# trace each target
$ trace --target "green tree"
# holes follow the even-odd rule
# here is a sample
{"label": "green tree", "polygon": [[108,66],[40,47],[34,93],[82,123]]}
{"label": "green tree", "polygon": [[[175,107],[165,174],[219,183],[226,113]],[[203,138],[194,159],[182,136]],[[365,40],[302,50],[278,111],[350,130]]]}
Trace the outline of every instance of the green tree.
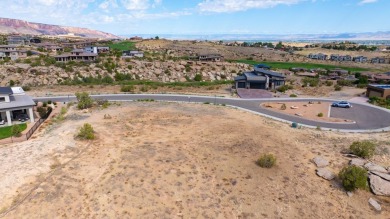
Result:
{"label": "green tree", "polygon": [[87,92],[78,92],[75,94],[78,101],[78,106],[77,104],[78,109],[86,109],[91,107],[93,103],[93,101],[92,99]]}

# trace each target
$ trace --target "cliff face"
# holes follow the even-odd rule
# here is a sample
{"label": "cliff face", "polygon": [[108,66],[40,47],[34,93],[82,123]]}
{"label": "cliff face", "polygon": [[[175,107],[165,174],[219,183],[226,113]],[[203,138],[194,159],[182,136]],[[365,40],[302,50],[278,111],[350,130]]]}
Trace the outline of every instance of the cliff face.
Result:
{"label": "cliff face", "polygon": [[119,38],[112,34],[100,31],[88,29],[86,28],[70,27],[54,25],[35,23],[30,22],[21,20],[4,18],[0,18],[0,34],[9,34],[13,33],[18,34],[41,35],[41,34],[48,35],[56,35],[72,33],[79,36],[91,38],[102,38],[106,39],[113,38]]}

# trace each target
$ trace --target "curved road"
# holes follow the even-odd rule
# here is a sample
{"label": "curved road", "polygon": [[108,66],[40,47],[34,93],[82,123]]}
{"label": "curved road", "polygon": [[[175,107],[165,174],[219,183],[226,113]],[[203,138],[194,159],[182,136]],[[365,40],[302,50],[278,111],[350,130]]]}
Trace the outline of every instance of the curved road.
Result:
{"label": "curved road", "polygon": [[[296,101],[313,101],[332,102],[335,100],[312,98],[296,98],[248,99],[242,99],[202,96],[163,94],[107,94],[105,95],[92,95],[90,96],[96,99],[105,99],[111,101],[129,101],[141,99],[153,99],[157,101],[197,102],[206,102],[220,104],[224,104],[239,108],[256,113],[282,121],[289,122],[295,122],[310,127],[318,127],[342,131],[355,132],[375,132],[379,131],[390,130],[390,111],[385,109],[366,104],[352,103],[353,107],[348,109],[338,108],[333,108],[332,107],[330,117],[341,118],[355,121],[357,122],[352,124],[342,123],[331,123],[314,121],[295,116],[275,112],[259,106],[260,104],[265,102]],[[37,97],[32,99],[39,101],[46,101],[50,100],[58,102],[63,102],[76,101],[75,96],[54,96],[50,97]]]}

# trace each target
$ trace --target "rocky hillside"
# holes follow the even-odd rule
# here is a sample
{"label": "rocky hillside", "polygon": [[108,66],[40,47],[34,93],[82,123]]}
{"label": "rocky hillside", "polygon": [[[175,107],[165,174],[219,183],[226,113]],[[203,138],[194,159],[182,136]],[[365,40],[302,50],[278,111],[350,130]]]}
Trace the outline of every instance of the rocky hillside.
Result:
{"label": "rocky hillside", "polygon": [[[156,61],[150,62],[146,61],[132,60],[132,61],[123,63],[115,69],[118,73],[131,75],[131,78],[135,80],[148,80],[166,82],[183,82],[194,79],[196,74],[202,74],[202,80],[212,81],[219,80],[233,80],[237,73],[251,70],[252,66],[246,64],[238,63],[219,62],[215,63],[209,62],[177,61],[165,61],[167,62]],[[71,71],[55,66],[42,66],[32,67],[28,64],[17,63],[11,64],[0,65],[0,86],[8,86],[11,80],[20,86],[31,85],[35,86],[40,85],[53,85],[58,84],[66,80],[81,79],[84,77],[92,77],[96,78],[100,75],[101,76],[107,75],[114,78],[115,72],[110,73],[99,65],[95,64],[90,64],[89,66],[77,67],[72,67]]]}
{"label": "rocky hillside", "polygon": [[75,35],[90,38],[102,38],[106,39],[115,38],[119,38],[112,34],[100,31],[88,29],[86,28],[72,27],[35,23],[30,22],[16,19],[0,18],[0,34],[18,34],[41,35],[56,35],[69,34],[71,33]]}

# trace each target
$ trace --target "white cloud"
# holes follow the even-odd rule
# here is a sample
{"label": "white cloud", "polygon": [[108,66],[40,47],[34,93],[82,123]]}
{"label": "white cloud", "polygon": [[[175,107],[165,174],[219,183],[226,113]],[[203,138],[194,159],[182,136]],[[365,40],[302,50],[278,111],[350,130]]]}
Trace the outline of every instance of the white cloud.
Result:
{"label": "white cloud", "polygon": [[198,4],[198,7],[201,12],[215,12],[219,13],[224,12],[229,12],[244,11],[249,9],[258,8],[267,8],[274,7],[278,5],[292,5],[306,0],[204,0],[204,1]]}
{"label": "white cloud", "polygon": [[361,5],[370,3],[374,3],[378,1],[376,0],[361,0],[361,2],[359,4]]}
{"label": "white cloud", "polygon": [[145,10],[149,8],[150,6],[149,1],[147,0],[121,0],[122,5],[128,10]]}

